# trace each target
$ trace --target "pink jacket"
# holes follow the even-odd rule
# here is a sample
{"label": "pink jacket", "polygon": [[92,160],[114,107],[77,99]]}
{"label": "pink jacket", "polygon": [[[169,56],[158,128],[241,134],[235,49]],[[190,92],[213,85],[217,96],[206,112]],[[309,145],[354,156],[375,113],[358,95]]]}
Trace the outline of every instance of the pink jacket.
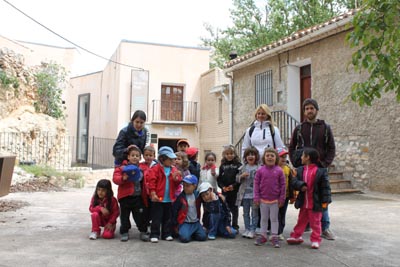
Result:
{"label": "pink jacket", "polygon": [[257,171],[254,180],[254,202],[259,202],[261,199],[269,201],[277,200],[281,203],[284,203],[286,195],[286,181],[285,176],[281,168],[277,165],[271,167],[263,165]]}

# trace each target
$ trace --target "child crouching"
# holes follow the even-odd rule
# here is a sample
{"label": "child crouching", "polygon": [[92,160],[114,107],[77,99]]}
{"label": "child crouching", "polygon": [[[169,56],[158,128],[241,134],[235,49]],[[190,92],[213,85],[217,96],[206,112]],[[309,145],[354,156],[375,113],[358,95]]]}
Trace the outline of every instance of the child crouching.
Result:
{"label": "child crouching", "polygon": [[218,196],[213,190],[212,184],[205,182],[199,186],[199,193],[202,199],[204,213],[203,216],[203,226],[208,229],[208,240],[215,240],[217,236],[232,238],[236,238],[237,231],[231,225],[231,221],[230,212],[222,196]]}
{"label": "child crouching", "polygon": [[199,220],[200,216],[200,200],[198,197],[198,192],[195,190],[197,186],[198,180],[196,176],[192,175],[188,175],[183,178],[183,191],[176,200],[173,205],[173,216],[174,226],[179,228],[178,229],[179,238],[181,242],[186,243],[192,240],[192,238],[197,241],[206,241],[207,236]]}

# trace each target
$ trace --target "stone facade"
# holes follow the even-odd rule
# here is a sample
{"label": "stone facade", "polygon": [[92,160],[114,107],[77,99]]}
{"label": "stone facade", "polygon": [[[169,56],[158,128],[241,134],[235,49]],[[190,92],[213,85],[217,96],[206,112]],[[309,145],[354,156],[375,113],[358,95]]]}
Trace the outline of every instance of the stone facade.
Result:
{"label": "stone facade", "polygon": [[[389,93],[376,100],[371,107],[362,108],[348,98],[352,84],[365,78],[365,74],[354,73],[350,65],[352,51],[345,42],[347,30],[343,28],[314,41],[310,39],[309,43],[283,52],[278,55],[271,56],[233,71],[234,81],[234,105],[234,115],[233,120],[234,140],[239,140],[253,118],[255,91],[255,75],[269,70],[273,71],[273,89],[274,103],[271,110],[290,110],[287,104],[291,91],[289,90],[290,68],[294,66],[301,66],[301,61],[311,65],[311,87],[312,97],[318,101],[320,108],[318,117],[325,120],[331,125],[335,138],[337,149],[336,157],[334,163],[338,170],[343,171],[345,178],[351,179],[356,188],[364,190],[373,190],[391,193],[400,193],[400,176],[395,167],[400,164],[400,136],[397,131],[400,127],[400,105],[396,102],[394,94]],[[277,103],[277,91],[283,91],[283,103]],[[299,109],[297,116],[301,113]]]}

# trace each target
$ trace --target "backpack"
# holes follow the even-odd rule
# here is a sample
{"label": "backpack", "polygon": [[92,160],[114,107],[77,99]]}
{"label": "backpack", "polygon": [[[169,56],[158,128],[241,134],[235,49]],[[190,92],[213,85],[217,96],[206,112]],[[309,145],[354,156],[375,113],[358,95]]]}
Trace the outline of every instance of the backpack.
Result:
{"label": "backpack", "polygon": [[[273,129],[272,130],[272,126],[273,125],[269,124],[269,128],[272,136],[273,146],[275,150],[276,148],[275,141],[274,139],[275,133]],[[249,137],[251,138],[252,135],[254,131],[255,127],[255,125],[252,125],[249,130]]]}

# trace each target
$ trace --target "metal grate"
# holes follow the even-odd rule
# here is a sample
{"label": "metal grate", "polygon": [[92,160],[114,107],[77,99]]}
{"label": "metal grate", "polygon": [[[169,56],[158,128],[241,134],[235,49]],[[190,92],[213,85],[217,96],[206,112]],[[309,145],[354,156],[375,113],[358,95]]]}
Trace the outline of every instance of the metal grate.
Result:
{"label": "metal grate", "polygon": [[255,77],[255,107],[256,107],[261,104],[267,104],[268,106],[272,106],[273,104],[273,85],[272,74],[272,70],[270,70],[263,73],[257,74]]}

